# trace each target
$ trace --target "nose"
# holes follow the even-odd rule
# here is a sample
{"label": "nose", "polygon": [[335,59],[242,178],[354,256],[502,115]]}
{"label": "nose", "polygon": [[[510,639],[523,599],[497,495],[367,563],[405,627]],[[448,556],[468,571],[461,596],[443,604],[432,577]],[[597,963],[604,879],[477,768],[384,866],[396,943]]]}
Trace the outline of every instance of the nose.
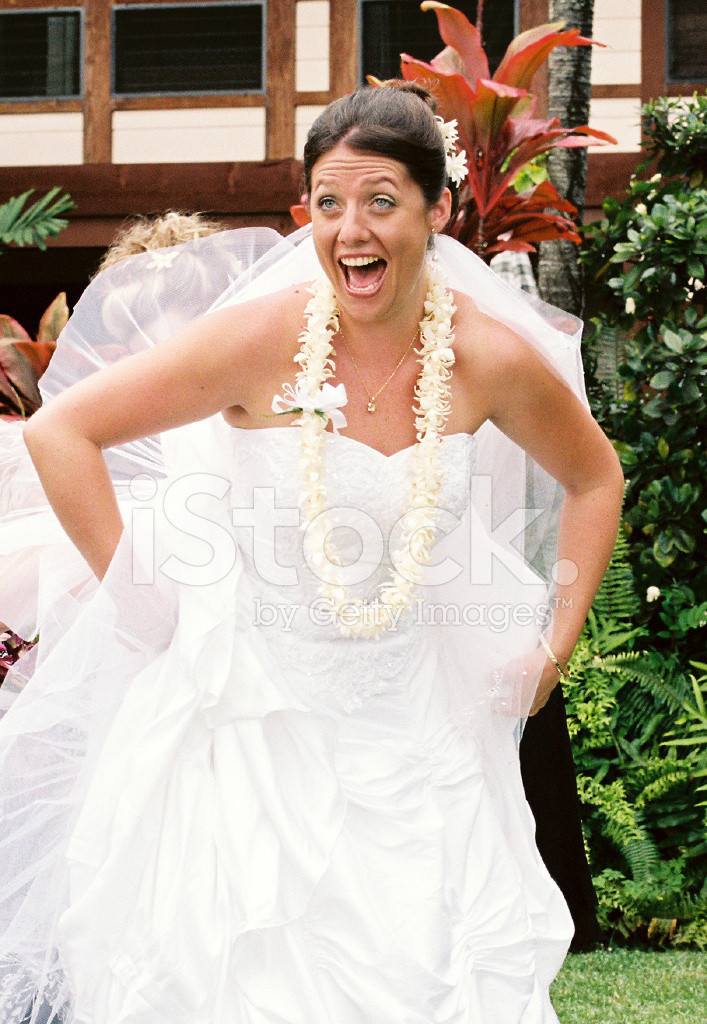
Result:
{"label": "nose", "polygon": [[370,233],[367,226],[364,213],[356,203],[349,203],[344,208],[339,225],[339,241],[342,245],[351,246],[366,240]]}

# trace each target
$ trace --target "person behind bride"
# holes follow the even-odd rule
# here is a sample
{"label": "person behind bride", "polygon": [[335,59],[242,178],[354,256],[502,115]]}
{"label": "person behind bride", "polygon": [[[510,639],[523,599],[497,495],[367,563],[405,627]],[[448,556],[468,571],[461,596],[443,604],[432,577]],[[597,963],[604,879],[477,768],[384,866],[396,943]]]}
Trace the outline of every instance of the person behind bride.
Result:
{"label": "person behind bride", "polygon": [[[312,228],[254,264],[242,289],[231,281],[220,307],[166,340],[122,359],[62,392],[28,421],[24,437],[53,509],[101,585],[0,723],[1,798],[15,809],[0,838],[0,1008],[24,1014],[29,992],[40,991],[33,1010],[68,1024],[375,1024],[387,1020],[419,1024],[552,1024],[549,989],[572,936],[568,910],[538,855],[518,769],[518,725],[544,704],[565,669],[614,546],[623,480],[613,448],[582,403],[573,344],[452,239],[438,238],[453,213],[462,159],[425,90],[404,84],[358,91],[328,106],[308,133],[304,171]],[[152,576],[139,561],[153,550],[124,526],[103,451],[160,436],[166,476],[181,493],[213,556],[205,568],[172,554]],[[526,461],[534,467],[535,499],[547,494],[548,521],[521,540],[502,533],[507,511],[525,501]],[[470,503],[470,486],[481,469],[500,490]],[[552,565],[553,600],[532,562]],[[563,490],[559,518],[551,514],[556,481]]]}
{"label": "person behind bride", "polygon": [[[8,535],[7,523],[18,522],[25,513],[31,518],[44,504],[44,496],[22,440],[23,419],[0,421],[0,635],[5,630],[28,641],[37,634],[39,566],[60,531],[47,530],[47,522],[34,522],[28,546],[17,545]],[[200,214],[170,210],[160,216],[132,218],[120,228],[104,255],[94,276],[132,256],[206,237],[225,230],[225,226]],[[183,280],[170,282],[170,290],[180,295],[179,308],[182,315],[190,315],[183,295],[188,291],[192,296],[194,309],[204,309],[215,283],[205,278],[198,260],[194,259],[180,266]],[[101,342],[125,346],[130,334],[124,313],[128,304],[126,296],[113,289],[103,309],[102,322],[107,331]],[[78,369],[74,363],[66,373],[50,371],[39,383],[44,399],[54,396],[75,380]],[[99,368],[104,359],[98,353],[91,362],[90,353],[84,352],[87,373]],[[166,320],[164,310],[169,301],[169,295],[158,296],[161,308],[160,319]],[[139,288],[134,288],[134,300],[138,300]],[[148,300],[155,302],[154,291]]]}

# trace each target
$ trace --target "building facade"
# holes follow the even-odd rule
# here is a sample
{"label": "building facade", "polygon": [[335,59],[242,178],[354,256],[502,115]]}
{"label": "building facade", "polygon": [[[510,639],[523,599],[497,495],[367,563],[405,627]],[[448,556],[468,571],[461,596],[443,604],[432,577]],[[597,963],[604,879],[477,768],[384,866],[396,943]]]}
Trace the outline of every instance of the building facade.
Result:
{"label": "building facade", "polygon": [[[363,82],[366,73],[394,74],[401,49],[426,60],[441,48],[433,13],[422,15],[415,0],[0,0],[0,202],[32,187],[40,193],[55,184],[67,189],[77,205],[69,227],[52,246],[64,250],[60,265],[69,276],[110,242],[117,226],[129,215],[173,208],[206,210],[232,225],[268,224],[284,232],[291,229],[288,207],[300,197],[301,155],[307,130],[324,105]],[[661,94],[688,94],[707,80],[707,9],[701,0],[595,0],[594,38],[608,45],[593,50],[591,124],[615,135],[618,145],[591,152],[587,204],[597,209],[604,195],[622,191],[637,161],[640,144],[639,104]],[[489,50],[499,58],[513,34],[549,20],[548,0],[485,0],[485,33]],[[38,263],[32,254],[4,256],[5,287],[21,282]],[[455,3],[473,19],[476,1]]]}

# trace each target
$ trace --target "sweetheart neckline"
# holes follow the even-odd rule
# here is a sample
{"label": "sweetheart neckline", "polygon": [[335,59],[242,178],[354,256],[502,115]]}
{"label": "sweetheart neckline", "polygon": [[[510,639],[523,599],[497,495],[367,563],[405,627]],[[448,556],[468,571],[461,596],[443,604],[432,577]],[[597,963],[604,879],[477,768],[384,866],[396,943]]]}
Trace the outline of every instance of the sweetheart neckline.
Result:
{"label": "sweetheart neckline", "polygon": [[[413,444],[388,455],[369,445],[351,436],[327,431],[328,436],[332,438],[338,438],[344,441],[352,443],[358,447],[384,460],[388,461],[412,451],[417,446]],[[267,432],[293,431],[293,424],[280,426],[247,428],[234,426],[227,424],[230,429],[241,434],[261,434]],[[467,432],[458,432],[442,435],[440,440],[444,441],[459,438],[475,439],[476,433],[471,434]]]}

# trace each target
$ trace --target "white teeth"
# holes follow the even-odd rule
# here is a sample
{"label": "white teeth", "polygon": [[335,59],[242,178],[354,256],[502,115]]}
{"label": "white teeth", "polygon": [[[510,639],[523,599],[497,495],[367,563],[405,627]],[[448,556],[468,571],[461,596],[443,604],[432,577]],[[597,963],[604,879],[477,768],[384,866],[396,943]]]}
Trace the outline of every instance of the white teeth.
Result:
{"label": "white teeth", "polygon": [[342,257],[340,262],[346,266],[364,266],[378,261],[379,258],[374,256],[362,256],[358,257]]}

